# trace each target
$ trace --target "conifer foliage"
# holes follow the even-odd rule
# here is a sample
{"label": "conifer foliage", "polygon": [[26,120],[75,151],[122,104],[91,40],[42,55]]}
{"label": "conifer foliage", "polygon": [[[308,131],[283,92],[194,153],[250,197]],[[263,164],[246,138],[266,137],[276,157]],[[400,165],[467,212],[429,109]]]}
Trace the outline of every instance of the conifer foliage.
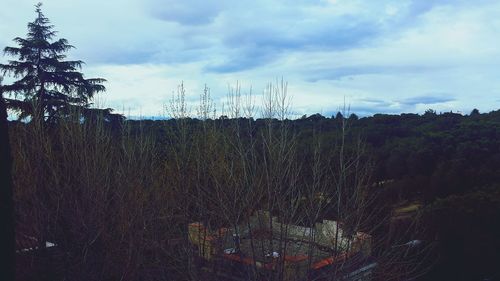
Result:
{"label": "conifer foliage", "polygon": [[[0,70],[4,75],[9,74],[18,80],[9,85],[4,85],[2,90],[14,99],[5,99],[9,108],[18,112],[20,119],[31,117],[35,120],[53,122],[62,117],[67,116],[70,111],[77,109],[83,109],[83,113],[89,111],[90,100],[96,93],[105,91],[105,87],[101,84],[106,80],[101,78],[86,79],[80,71],[83,62],[79,60],[66,60],[66,52],[74,47],[65,39],[55,39],[57,32],[53,30],[54,26],[50,24],[49,20],[42,12],[41,8],[42,4],[38,3],[35,7],[37,16],[33,22],[28,23],[28,32],[26,38],[17,37],[12,40],[19,46],[4,48],[4,54],[16,58],[16,60],[11,60],[6,64],[0,64]],[[110,113],[108,108],[104,113]]]}

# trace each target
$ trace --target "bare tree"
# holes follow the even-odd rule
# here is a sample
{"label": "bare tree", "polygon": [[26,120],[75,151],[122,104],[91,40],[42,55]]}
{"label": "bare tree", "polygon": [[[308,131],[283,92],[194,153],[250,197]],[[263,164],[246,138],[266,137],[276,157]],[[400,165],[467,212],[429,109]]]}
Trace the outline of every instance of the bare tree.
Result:
{"label": "bare tree", "polygon": [[29,124],[15,123],[11,129],[11,142],[14,159],[13,168],[17,222],[32,226],[32,232],[43,241],[53,241],[58,245],[61,267],[52,269],[62,278],[93,280],[143,280],[211,280],[237,276],[249,280],[334,280],[349,278],[358,264],[371,265],[372,276],[381,280],[402,280],[417,276],[424,270],[418,266],[428,252],[425,247],[415,247],[419,238],[418,221],[389,233],[393,217],[390,209],[383,205],[370,177],[372,166],[363,141],[359,136],[350,133],[348,119],[340,118],[336,134],[323,134],[320,123],[311,123],[306,131],[291,122],[291,100],[286,83],[282,80],[267,86],[262,96],[262,106],[258,107],[251,89],[244,91],[239,83],[229,87],[225,108],[230,118],[216,118],[216,111],[208,86],[202,91],[194,119],[186,100],[186,91],[183,84],[179,86],[167,108],[171,120],[163,121],[162,130],[152,132],[145,121],[131,121],[121,127],[120,131],[110,128],[103,119],[92,122],[82,122],[77,118],[65,120],[48,131],[35,122]]}
{"label": "bare tree", "polygon": [[[377,208],[377,194],[371,190],[371,166],[361,138],[348,134],[349,126],[347,119],[342,117],[335,145],[324,146],[319,128],[314,132],[307,153],[309,158],[300,160],[298,150],[299,133],[288,119],[290,115],[290,101],[285,81],[279,81],[275,84],[269,84],[264,93],[262,110],[263,126],[259,127],[252,120],[252,114],[245,113],[246,120],[239,115],[247,108],[254,108],[252,103],[242,104],[241,86],[230,87],[226,105],[231,119],[223,122],[230,123],[219,127],[215,125],[211,132],[216,141],[210,141],[207,134],[200,135],[202,141],[194,142],[197,150],[197,179],[193,186],[197,192],[185,193],[192,198],[186,201],[195,202],[197,215],[187,213],[197,225],[198,247],[190,253],[211,261],[208,267],[203,261],[197,265],[215,276],[223,275],[228,269],[217,265],[217,260],[224,256],[223,248],[232,244],[231,239],[244,239],[248,245],[244,252],[239,249],[225,248],[226,252],[240,253],[239,262],[250,262],[242,276],[247,279],[258,279],[262,277],[262,265],[256,260],[276,252],[279,257],[274,262],[273,270],[265,273],[268,280],[292,280],[289,272],[290,264],[285,257],[295,255],[299,252],[308,254],[306,276],[313,276],[312,267],[319,260],[314,257],[323,255],[337,261],[337,265],[318,277],[322,280],[334,280],[346,277],[346,268],[360,262],[369,256],[378,267],[372,275],[387,279],[397,279],[415,277],[420,269],[418,265],[424,251],[403,251],[394,245],[403,245],[409,236],[370,236],[390,224],[391,214]],[[324,242],[315,229],[316,225],[326,219],[337,222],[325,249],[318,250],[318,245]],[[303,226],[304,233],[299,240],[301,249],[296,250],[297,241],[292,238],[298,226]],[[364,234],[374,244],[363,250],[359,244]],[[262,211],[269,215],[259,217],[265,221],[255,225],[252,214]],[[366,257],[350,254],[367,250]],[[263,224],[269,232],[262,237]],[[215,239],[219,245],[212,244]],[[243,255],[250,259],[244,261]]]}

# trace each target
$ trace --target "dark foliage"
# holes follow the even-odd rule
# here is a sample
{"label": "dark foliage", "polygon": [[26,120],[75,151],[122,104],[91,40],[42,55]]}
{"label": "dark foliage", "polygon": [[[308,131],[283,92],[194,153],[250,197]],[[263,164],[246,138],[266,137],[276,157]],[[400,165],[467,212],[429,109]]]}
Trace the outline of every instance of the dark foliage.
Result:
{"label": "dark foliage", "polygon": [[[321,141],[323,147],[335,147],[340,141],[338,132],[343,120],[347,122],[347,143],[352,144],[354,139],[361,138],[367,146],[367,161],[372,161],[374,166],[373,183],[383,195],[377,207],[384,206],[390,210],[399,204],[406,202],[421,202],[423,206],[422,224],[429,229],[428,235],[422,239],[439,243],[435,254],[441,257],[432,271],[426,276],[427,280],[481,280],[485,278],[499,278],[499,268],[493,265],[500,260],[500,254],[498,242],[500,224],[500,196],[498,183],[500,182],[500,110],[484,114],[475,112],[467,116],[454,113],[437,114],[434,110],[427,110],[424,115],[410,114],[393,115],[377,114],[372,117],[358,118],[351,116],[346,120],[341,113],[328,119],[318,114],[299,119],[287,121],[292,129],[297,131],[301,156],[304,166],[311,160],[312,151],[308,148],[313,141]],[[165,128],[173,125],[174,119],[165,121],[128,121],[137,133],[150,132],[160,141],[165,140]],[[257,131],[264,128],[264,119],[251,120],[242,119],[241,125],[245,126],[249,121],[254,123]],[[191,132],[197,131],[204,123],[195,119],[188,119]],[[223,124],[228,120],[222,119],[204,121]],[[303,175],[302,180],[307,181],[310,175]]]}
{"label": "dark foliage", "polygon": [[0,221],[2,225],[0,232],[0,247],[2,250],[0,253],[0,278],[3,280],[14,280],[15,260],[14,212],[12,183],[11,170],[11,159],[9,139],[6,106],[4,101],[3,94],[0,89]]}

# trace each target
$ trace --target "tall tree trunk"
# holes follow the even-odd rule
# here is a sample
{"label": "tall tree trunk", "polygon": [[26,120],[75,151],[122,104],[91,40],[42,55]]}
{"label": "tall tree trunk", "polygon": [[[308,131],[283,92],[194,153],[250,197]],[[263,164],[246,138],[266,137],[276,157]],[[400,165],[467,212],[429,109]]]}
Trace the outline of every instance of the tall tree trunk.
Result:
{"label": "tall tree trunk", "polygon": [[38,122],[42,125],[43,125],[45,117],[45,106],[44,101],[45,103],[44,97],[45,91],[44,87],[44,83],[42,80],[41,85],[41,86],[37,94],[38,97],[36,102],[34,116],[33,114],[34,121]]}
{"label": "tall tree trunk", "polygon": [[0,87],[0,250],[0,280],[15,280],[15,234],[14,230],[15,226],[14,217],[13,194],[11,171],[11,158],[9,141],[6,106]]}

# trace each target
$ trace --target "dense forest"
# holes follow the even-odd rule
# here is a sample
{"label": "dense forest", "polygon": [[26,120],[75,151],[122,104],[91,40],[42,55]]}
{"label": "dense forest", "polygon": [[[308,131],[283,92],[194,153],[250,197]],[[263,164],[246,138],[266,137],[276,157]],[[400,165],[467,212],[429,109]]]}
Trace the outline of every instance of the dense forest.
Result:
{"label": "dense forest", "polygon": [[[419,221],[420,237],[410,236],[432,244],[430,266],[420,280],[452,279],[457,280],[495,280],[499,274],[497,264],[499,258],[500,215],[500,110],[481,114],[475,109],[469,116],[450,112],[438,114],[429,109],[424,115],[412,114],[390,115],[382,114],[361,118],[353,114],[346,118],[340,113],[330,118],[317,114],[294,120],[231,118],[224,116],[219,118],[202,120],[190,118],[163,120],[127,120],[123,122],[105,122],[103,130],[109,133],[108,141],[120,139],[127,135],[129,139],[154,145],[154,155],[146,156],[170,160],[172,147],[187,158],[198,157],[182,150],[183,146],[208,149],[224,158],[229,144],[215,144],[217,137],[206,133],[207,127],[224,134],[234,134],[234,127],[243,132],[240,142],[246,143],[267,130],[272,123],[277,129],[285,125],[297,153],[295,160],[306,166],[315,161],[315,151],[319,146],[323,154],[338,150],[343,139],[345,152],[363,150],[360,159],[365,165],[369,175],[364,183],[370,187],[369,192],[377,195],[370,208],[384,210],[392,218],[385,226],[376,230],[382,235],[388,235],[393,224],[396,228],[407,227],[405,221]],[[298,189],[314,179],[310,169],[299,168]],[[187,160],[182,168],[191,170],[187,174],[199,173],[193,163]],[[29,124],[12,121],[10,125],[14,133]],[[87,126],[96,126],[93,120],[87,120]],[[145,176],[141,170],[135,170],[137,176]],[[157,180],[143,179],[150,183]],[[149,169],[148,163],[140,162]],[[173,181],[168,176],[164,180]]]}
{"label": "dense forest", "polygon": [[[396,115],[378,114],[369,117],[359,118],[354,114],[345,119],[340,112],[331,118],[316,114],[298,119],[285,121],[297,132],[299,150],[304,154],[298,158],[311,160],[310,144],[320,139],[324,148],[339,145],[339,131],[344,125],[350,144],[356,143],[351,140],[360,139],[365,146],[364,159],[372,166],[371,184],[384,193],[378,199],[395,208],[417,202],[420,208],[420,214],[429,230],[427,239],[435,239],[439,242],[435,254],[439,256],[437,264],[427,276],[428,280],[444,279],[467,280],[482,280],[481,278],[499,278],[498,266],[500,243],[499,239],[500,235],[500,110],[481,114],[475,109],[468,115],[450,112],[438,114],[431,109],[424,114],[406,114]],[[129,120],[130,127],[156,136],[160,142],[168,134],[165,130],[166,126],[172,126],[174,121]],[[265,119],[251,120],[257,129],[265,127]],[[210,122],[222,124],[232,122],[223,116]],[[200,126],[201,120],[189,119],[193,127]],[[245,126],[249,119],[241,118],[237,121]]]}

